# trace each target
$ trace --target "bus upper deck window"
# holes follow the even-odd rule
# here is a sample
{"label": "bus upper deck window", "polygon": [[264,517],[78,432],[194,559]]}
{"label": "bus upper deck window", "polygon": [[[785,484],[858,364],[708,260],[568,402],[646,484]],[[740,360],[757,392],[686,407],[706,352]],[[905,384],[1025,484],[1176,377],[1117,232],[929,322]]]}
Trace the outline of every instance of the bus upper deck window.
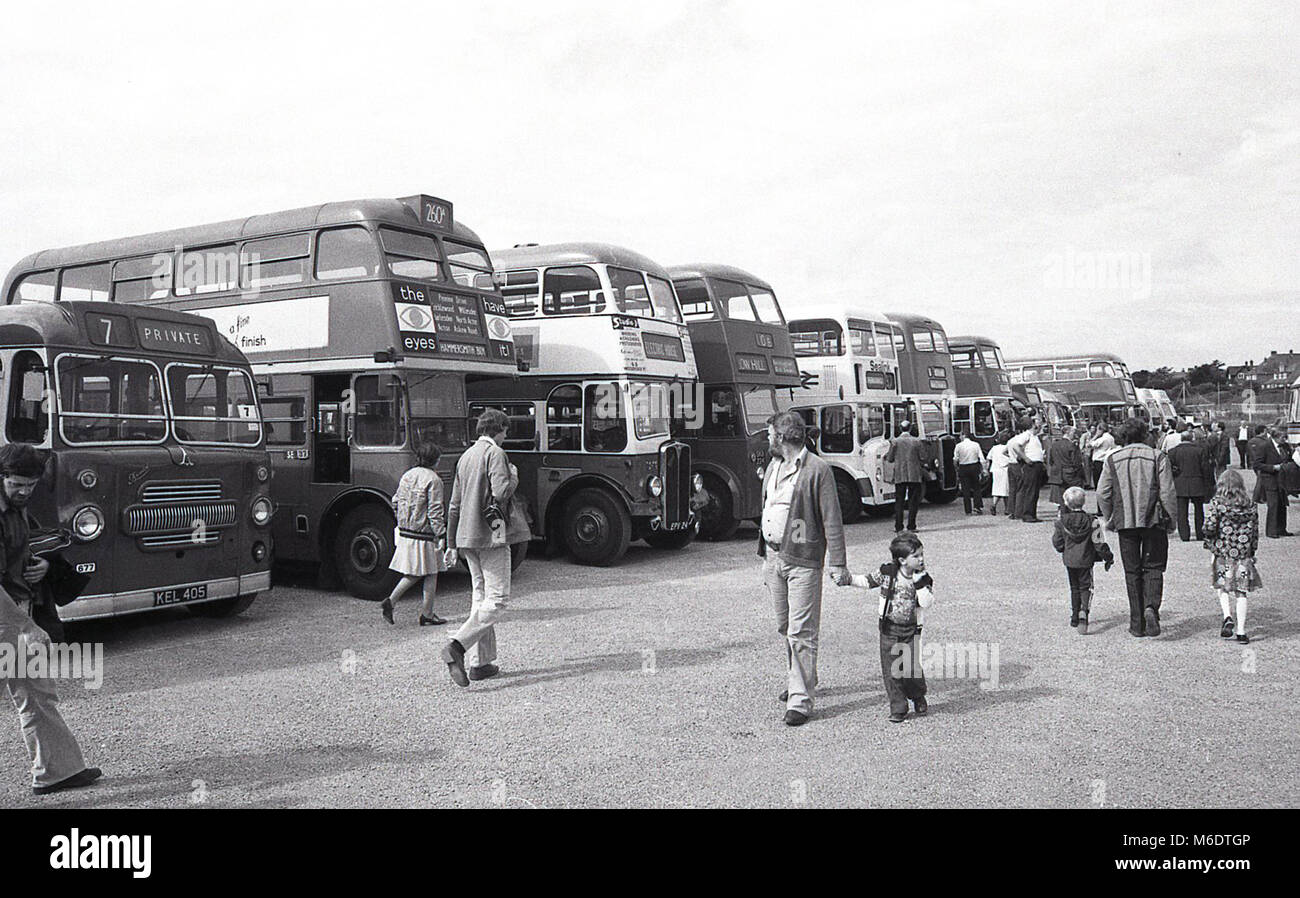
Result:
{"label": "bus upper deck window", "polygon": [[311,238],[306,234],[294,234],[278,237],[246,241],[241,248],[241,286],[245,289],[258,289],[293,285],[306,280]]}
{"label": "bus upper deck window", "polygon": [[113,302],[134,303],[148,300],[165,298],[170,295],[173,279],[172,275],[174,259],[173,254],[171,252],[120,260],[113,265]]}
{"label": "bus upper deck window", "polygon": [[487,286],[481,289],[493,290],[490,278],[492,267],[486,251],[480,247],[445,238],[443,238],[443,245],[450,274],[455,281],[464,286],[477,286],[477,277],[484,272],[489,275]]}
{"label": "bus upper deck window", "polygon": [[731,281],[716,279],[714,283],[714,291],[718,302],[725,310],[725,316],[731,320],[753,321],[757,320],[747,289],[743,284]]}
{"label": "bus upper deck window", "polygon": [[414,279],[441,280],[441,256],[435,240],[430,236],[380,227],[380,235],[389,271],[395,276]]}
{"label": "bus upper deck window", "polygon": [[204,294],[234,289],[238,283],[240,257],[233,243],[191,251],[182,252],[174,277],[174,287],[176,295]]}
{"label": "bus upper deck window", "polygon": [[976,368],[975,351],[970,349],[956,349],[951,351],[951,361],[953,368],[968,369]]}
{"label": "bus upper deck window", "polygon": [[849,330],[852,353],[858,355],[873,356],[877,354],[873,335],[871,329],[851,326]]}
{"label": "bus upper deck window", "polygon": [[39,355],[30,351],[21,351],[15,356],[10,377],[11,384],[6,432],[9,441],[42,444],[47,440],[49,424],[48,384],[44,362]]}
{"label": "bus upper deck window", "polygon": [[912,341],[915,352],[932,352],[936,351],[935,345],[932,332],[926,329],[920,328],[915,328],[912,333]]}
{"label": "bus upper deck window", "polygon": [[502,294],[509,317],[531,317],[537,313],[540,276],[535,268],[505,272],[505,284],[502,288]]}
{"label": "bus upper deck window", "polygon": [[885,358],[895,358],[895,351],[890,329],[885,325],[874,323],[873,328],[876,343],[878,347],[879,354]]}
{"label": "bus upper deck window", "polygon": [[892,334],[892,340],[896,356],[901,358],[902,354],[907,351],[906,338],[902,328],[896,325],[891,328]]}
{"label": "bus upper deck window", "polygon": [[1000,370],[1005,370],[1005,361],[998,347],[994,346],[981,346],[980,351],[985,367]]}
{"label": "bus upper deck window", "polygon": [[936,328],[931,331],[932,342],[935,348],[935,351],[945,353],[949,352],[949,348],[945,332],[941,328]]}
{"label": "bus upper deck window", "polygon": [[621,313],[650,317],[654,316],[644,278],[640,272],[618,267],[609,266],[607,271],[616,307]]}
{"label": "bus upper deck window", "polygon": [[672,285],[669,281],[652,275],[647,275],[647,281],[650,292],[650,298],[655,317],[679,323],[683,320]]}
{"label": "bus upper deck window", "polygon": [[103,264],[65,269],[62,274],[59,291],[59,301],[92,301],[105,302],[109,300],[111,280],[109,265]]}
{"label": "bus upper deck window", "polygon": [[1092,362],[1088,368],[1088,376],[1091,378],[1112,378],[1116,376],[1113,366],[1106,362]]}
{"label": "bus upper deck window", "polygon": [[56,297],[56,272],[51,271],[30,274],[22,278],[18,283],[12,300],[19,302],[54,302]]}
{"label": "bus upper deck window", "polygon": [[543,310],[546,315],[593,314],[603,311],[605,307],[605,292],[599,277],[594,269],[587,266],[566,266],[547,269],[543,282]]}
{"label": "bus upper deck window", "polygon": [[716,314],[704,280],[697,278],[678,280],[674,284],[683,314],[687,320],[703,320],[715,318]]}
{"label": "bus upper deck window", "polygon": [[774,295],[767,289],[750,286],[750,295],[759,320],[765,323],[780,325],[784,323],[782,313]]}
{"label": "bus upper deck window", "polygon": [[330,280],[373,277],[378,273],[379,265],[378,253],[373,234],[365,228],[353,226],[322,231],[317,239],[316,276],[318,280]]}

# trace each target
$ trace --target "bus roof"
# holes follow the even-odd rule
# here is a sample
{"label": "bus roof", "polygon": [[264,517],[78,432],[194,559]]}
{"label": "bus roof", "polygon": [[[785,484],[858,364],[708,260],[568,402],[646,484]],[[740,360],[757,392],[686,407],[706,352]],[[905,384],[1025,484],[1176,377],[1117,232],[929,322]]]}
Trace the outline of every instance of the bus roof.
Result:
{"label": "bus roof", "polygon": [[711,277],[735,281],[763,288],[770,292],[774,292],[770,284],[764,280],[742,269],[728,265],[716,263],[690,263],[679,265],[670,266],[666,269],[674,280],[686,278],[707,278]]}
{"label": "bus roof", "polygon": [[913,326],[922,326],[944,330],[943,325],[936,320],[927,316],[917,314],[903,313],[886,313],[889,319],[898,323]]}
{"label": "bus roof", "polygon": [[209,320],[190,314],[161,308],[88,301],[68,301],[59,303],[27,302],[0,307],[0,346],[35,345],[70,347],[91,346],[106,352],[162,352],[172,355],[178,350],[161,344],[151,346],[142,345],[139,332],[103,345],[93,341],[87,331],[86,314],[91,313],[161,324],[182,325],[189,329],[200,327],[219,338],[211,342],[212,352],[187,352],[228,363],[247,365],[246,357]]}
{"label": "bus roof", "polygon": [[1007,364],[1043,364],[1063,362],[1072,362],[1094,360],[1104,360],[1126,364],[1123,359],[1112,353],[1099,352],[1095,353],[1082,353],[1052,356],[1025,357],[1006,359]]}
{"label": "bus roof", "polygon": [[948,336],[948,340],[949,346],[954,348],[964,346],[989,345],[1000,348],[999,344],[991,338],[975,335],[964,335],[962,336]]}
{"label": "bus roof", "polygon": [[[249,217],[67,247],[43,250],[25,257],[14,267],[14,271],[27,271],[86,264],[152,253],[178,246],[195,247],[224,243],[246,238],[269,236],[312,228],[370,221],[424,229],[415,207],[402,200],[381,198],[334,202],[256,215]],[[482,246],[476,234],[465,226],[455,223],[450,235]]]}
{"label": "bus roof", "polygon": [[843,320],[854,319],[870,321],[888,325],[889,319],[884,313],[861,306],[839,303],[814,303],[801,305],[794,313],[787,309],[786,314],[787,320],[803,320],[820,319]]}
{"label": "bus roof", "polygon": [[596,242],[567,242],[551,244],[528,244],[489,252],[496,270],[564,265],[591,264],[607,264],[644,271],[667,280],[671,280],[667,269],[645,255],[629,249],[612,244]]}

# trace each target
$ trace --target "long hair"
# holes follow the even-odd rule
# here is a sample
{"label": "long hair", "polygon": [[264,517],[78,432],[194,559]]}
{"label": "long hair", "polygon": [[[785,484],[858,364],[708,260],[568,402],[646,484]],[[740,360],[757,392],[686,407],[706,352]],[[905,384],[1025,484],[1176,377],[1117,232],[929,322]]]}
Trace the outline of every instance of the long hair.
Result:
{"label": "long hair", "polygon": [[1245,487],[1243,478],[1237,470],[1228,468],[1217,478],[1215,497],[1220,503],[1230,507],[1240,507],[1244,508],[1253,507],[1254,503]]}

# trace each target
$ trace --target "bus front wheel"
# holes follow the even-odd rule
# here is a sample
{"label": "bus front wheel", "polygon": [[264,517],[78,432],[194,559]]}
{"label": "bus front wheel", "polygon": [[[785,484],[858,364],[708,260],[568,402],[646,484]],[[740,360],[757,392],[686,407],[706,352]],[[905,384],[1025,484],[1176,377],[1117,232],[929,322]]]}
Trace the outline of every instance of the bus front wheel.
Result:
{"label": "bus front wheel", "polygon": [[702,477],[705,494],[707,498],[705,503],[697,512],[700,520],[698,538],[710,541],[721,541],[729,539],[735,534],[740,522],[735,516],[733,498],[730,491],[717,477],[707,474]]}
{"label": "bus front wheel", "polygon": [[341,580],[349,593],[358,598],[374,601],[387,597],[399,578],[397,573],[389,569],[394,549],[393,536],[395,525],[393,517],[388,510],[376,505],[363,505],[347,513],[340,524],[334,542],[334,556]]}
{"label": "bus front wheel", "polygon": [[862,505],[859,490],[856,483],[846,474],[837,469],[835,471],[836,491],[841,509],[843,524],[849,524],[856,523],[862,516]]}
{"label": "bus front wheel", "polygon": [[199,603],[186,606],[189,611],[196,616],[212,618],[223,618],[238,615],[248,608],[257,597],[257,593]]}
{"label": "bus front wheel", "polygon": [[614,564],[625,554],[630,541],[632,526],[630,515],[622,503],[602,489],[588,488],[578,491],[568,502],[565,509],[564,530],[566,543],[575,560],[585,565],[606,566]]}

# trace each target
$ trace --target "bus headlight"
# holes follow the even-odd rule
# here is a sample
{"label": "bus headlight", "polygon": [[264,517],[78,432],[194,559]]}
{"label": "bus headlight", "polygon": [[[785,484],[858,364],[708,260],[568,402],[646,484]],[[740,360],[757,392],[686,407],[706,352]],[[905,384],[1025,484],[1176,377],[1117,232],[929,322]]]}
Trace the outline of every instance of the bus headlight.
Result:
{"label": "bus headlight", "polygon": [[93,541],[101,535],[105,527],[105,518],[103,512],[97,507],[92,505],[83,507],[76,512],[72,520],[72,529],[77,538],[84,542]]}
{"label": "bus headlight", "polygon": [[260,526],[266,525],[271,519],[273,512],[273,506],[270,500],[266,497],[259,497],[253,503],[251,507],[251,514],[253,522]]}
{"label": "bus headlight", "polygon": [[77,480],[81,487],[87,490],[93,489],[97,485],[98,481],[96,472],[92,469],[87,468],[81,471],[77,476]]}
{"label": "bus headlight", "polygon": [[659,497],[663,491],[663,482],[661,476],[655,475],[647,479],[646,484],[646,491],[652,497]]}
{"label": "bus headlight", "polygon": [[267,482],[270,478],[271,474],[270,468],[266,465],[259,465],[256,469],[255,474],[257,481],[263,483]]}
{"label": "bus headlight", "polygon": [[693,475],[691,483],[694,492],[701,492],[704,488],[704,482],[701,474],[697,473]]}

